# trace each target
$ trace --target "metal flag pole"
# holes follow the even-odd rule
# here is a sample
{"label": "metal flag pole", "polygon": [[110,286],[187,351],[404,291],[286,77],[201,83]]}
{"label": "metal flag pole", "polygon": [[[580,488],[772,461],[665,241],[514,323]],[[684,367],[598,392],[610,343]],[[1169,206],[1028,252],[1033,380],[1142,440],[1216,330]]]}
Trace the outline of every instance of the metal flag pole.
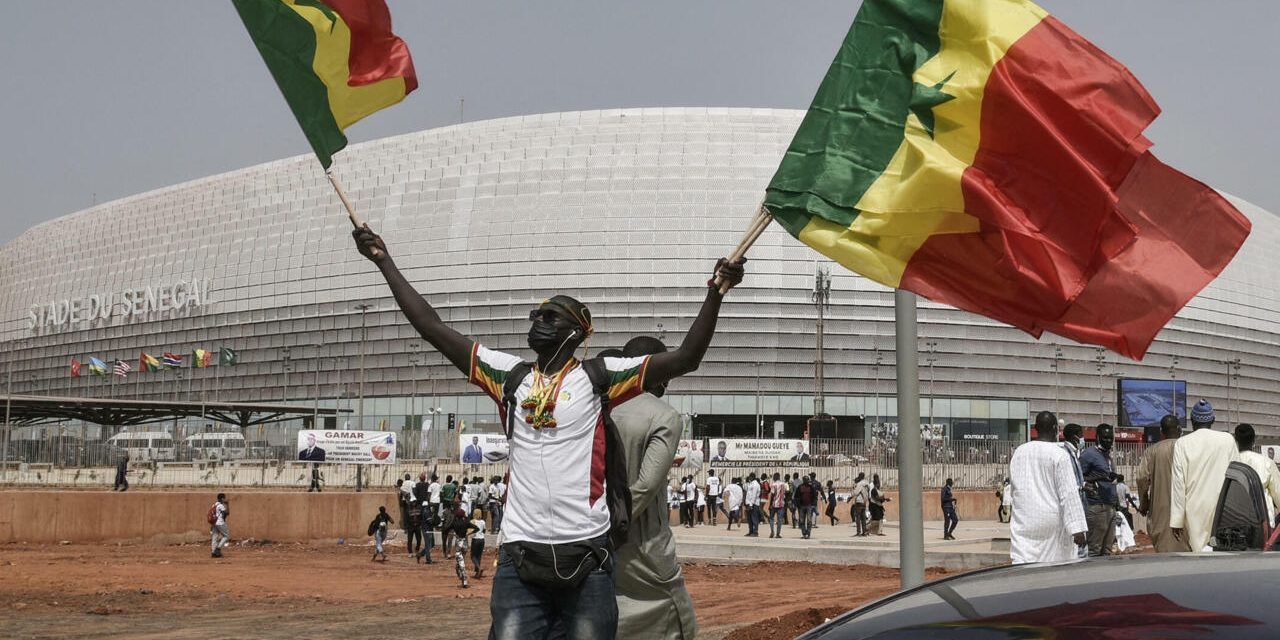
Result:
{"label": "metal flag pole", "polygon": [[924,584],[924,556],[922,490],[923,475],[922,447],[920,427],[917,312],[915,294],[898,288],[895,292],[895,324],[897,365],[899,494],[900,554],[900,582],[902,590]]}

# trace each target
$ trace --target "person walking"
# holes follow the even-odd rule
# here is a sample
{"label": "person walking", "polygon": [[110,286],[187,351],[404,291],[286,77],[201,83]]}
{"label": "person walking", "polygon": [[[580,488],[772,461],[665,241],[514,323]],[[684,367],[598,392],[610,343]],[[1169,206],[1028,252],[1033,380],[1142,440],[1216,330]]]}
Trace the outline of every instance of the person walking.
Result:
{"label": "person walking", "polygon": [[807,476],[802,478],[794,493],[794,499],[797,509],[797,516],[800,521],[799,527],[802,539],[810,539],[813,524],[816,517],[816,505],[821,488]]}
{"label": "person walking", "polygon": [[1192,432],[1177,439],[1175,443],[1171,476],[1171,498],[1170,525],[1172,533],[1177,539],[1186,536],[1192,552],[1211,550],[1208,545],[1218,500],[1229,463],[1239,459],[1239,452],[1235,439],[1228,433],[1211,429],[1216,417],[1211,403],[1202,399],[1194,407],[1191,414]]}
{"label": "person walking", "polygon": [[873,474],[871,482],[869,486],[869,500],[870,522],[868,529],[869,535],[883,536],[887,534],[882,533],[882,524],[885,514],[885,509],[883,505],[892,500],[881,492],[881,482],[878,474]]}
{"label": "person walking", "polygon": [[369,529],[374,538],[375,544],[375,549],[371,561],[377,561],[380,555],[383,562],[387,560],[384,548],[384,543],[387,537],[388,529],[388,524],[392,524],[395,522],[387,512],[385,506],[379,506],[379,511],[371,522]]}
{"label": "person walking", "polygon": [[722,493],[721,479],[716,476],[715,470],[709,470],[706,485],[707,505],[709,513],[709,521],[711,526],[717,526],[718,522],[718,513],[723,514],[727,517],[722,500],[721,501]]}
{"label": "person walking", "polygon": [[734,477],[724,491],[726,504],[728,511],[726,515],[727,524],[726,530],[731,530],[736,523],[740,530],[743,505],[745,498],[745,492],[742,485],[741,477]]}
{"label": "person walking", "polygon": [[772,485],[773,489],[770,495],[768,507],[768,521],[770,525],[770,538],[781,538],[781,533],[786,511],[786,501],[787,493],[785,489],[785,485],[781,480],[779,474],[775,472]]}
{"label": "person walking", "polygon": [[416,557],[419,562],[425,560],[426,564],[434,564],[431,552],[435,545],[435,535],[440,521],[435,508],[429,501],[422,501],[419,506],[419,515],[418,520],[422,545]]}
{"label": "person walking", "polygon": [[311,477],[308,492],[321,492],[321,473],[319,467],[319,463],[313,462],[311,470]]}
{"label": "person walking", "polygon": [[954,531],[959,521],[956,509],[956,501],[953,491],[953,478],[947,478],[941,491],[941,507],[944,517],[944,540],[954,540]]}
{"label": "person walking", "polygon": [[471,535],[470,550],[470,554],[474,569],[474,577],[478,579],[483,577],[483,565],[482,560],[485,547],[485,536],[486,524],[484,518],[483,513],[480,509],[476,509],[473,513],[471,521],[471,528],[475,530]]}
{"label": "person walking", "polygon": [[496,475],[491,478],[488,490],[488,503],[491,527],[491,533],[496,534],[501,533],[501,524],[503,516],[503,505],[505,496],[506,486],[501,476]]}
{"label": "person walking", "polygon": [[223,558],[222,550],[229,544],[229,530],[227,521],[229,516],[229,504],[225,493],[218,493],[215,502],[212,507],[213,519],[211,526],[211,545],[212,549],[211,558]]}
{"label": "person walking", "polygon": [[1135,484],[1138,495],[1138,512],[1147,518],[1146,528],[1157,553],[1191,552],[1187,539],[1174,538],[1170,526],[1172,483],[1172,461],[1175,444],[1182,431],[1179,420],[1174,415],[1165,415],[1160,422],[1162,440],[1145,449],[1135,476]]}
{"label": "person walking", "polygon": [[129,454],[126,452],[118,458],[114,483],[113,491],[127,491],[129,486],[127,478],[128,465],[129,461]]}
{"label": "person walking", "polygon": [[1058,419],[1051,411],[1041,411],[1033,421],[1037,439],[1016,447],[1009,464],[1014,508],[1010,522],[1011,560],[1014,564],[1064,561],[1078,557],[1078,549],[1086,545],[1087,524],[1069,454],[1057,444]]}
{"label": "person walking", "polygon": [[758,528],[761,518],[761,507],[760,503],[761,487],[754,471],[748,474],[745,488],[744,501],[744,507],[746,511],[748,530],[746,537],[758,537]]}
{"label": "person walking", "polygon": [[825,514],[833,527],[837,525],[839,521],[835,514],[837,502],[837,494],[834,485],[834,481],[828,480],[826,486],[825,498],[826,498],[826,505]]}
{"label": "person walking", "polygon": [[859,472],[855,480],[851,501],[852,505],[850,511],[851,518],[856,528],[856,536],[865,537],[867,533],[867,504],[869,497],[869,483],[864,472]]}
{"label": "person walking", "polygon": [[1111,555],[1116,536],[1114,520],[1119,502],[1115,482],[1117,478],[1111,459],[1111,450],[1114,440],[1114,432],[1111,424],[1101,423],[1096,428],[1096,445],[1084,450],[1080,456],[1080,468],[1085,484],[1088,552],[1090,557]]}
{"label": "person walking", "polygon": [[1012,490],[1010,478],[1006,476],[1001,485],[997,490],[996,494],[999,499],[998,517],[1000,523],[1007,523],[1011,522],[1012,516]]}
{"label": "person walking", "polygon": [[697,516],[696,523],[698,525],[703,525],[706,521],[705,516],[707,508],[707,500],[705,492],[702,487],[695,484],[696,497],[695,498],[696,512]]}
{"label": "person walking", "polygon": [[1239,450],[1239,460],[1253,469],[1258,475],[1263,491],[1268,511],[1268,522],[1274,524],[1276,520],[1277,508],[1280,503],[1280,470],[1275,462],[1259,453],[1252,450],[1256,439],[1255,429],[1249,424],[1244,423],[1237,425],[1233,433]]}

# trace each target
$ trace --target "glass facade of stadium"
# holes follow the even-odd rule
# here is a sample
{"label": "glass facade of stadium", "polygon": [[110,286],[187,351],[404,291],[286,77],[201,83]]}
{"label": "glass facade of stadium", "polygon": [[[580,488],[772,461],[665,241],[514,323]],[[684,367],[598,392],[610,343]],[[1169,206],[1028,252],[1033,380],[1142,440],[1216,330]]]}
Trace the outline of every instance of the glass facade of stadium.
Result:
{"label": "glass facade of stadium", "polygon": [[[352,425],[408,431],[402,457],[445,452],[456,445],[448,424],[474,431],[497,431],[495,407],[411,331],[377,271],[354,250],[345,213],[313,157],[299,156],[132,196],[41,224],[0,248],[0,360],[14,395],[92,396],[137,399],[270,401],[352,409]],[[797,110],[664,108],[545,114],[463,124],[356,145],[339,155],[335,167],[357,208],[387,242],[401,269],[452,326],[493,348],[526,354],[527,311],[554,293],[572,294],[592,307],[597,328],[590,350],[620,346],[632,336],[650,333],[676,345],[698,311],[713,262],[735,245],[803,114]],[[1280,265],[1266,249],[1280,245],[1280,225],[1271,213],[1237,200],[1254,224],[1253,235],[1226,273],[1172,320],[1141,364],[1046,334],[1042,341],[978,316],[920,301],[921,417],[943,441],[1024,440],[1030,415],[1045,407],[1081,424],[1118,421],[1116,382],[1122,378],[1185,379],[1188,399],[1209,398],[1222,421],[1254,423],[1266,443],[1280,441],[1280,293]],[[668,398],[684,415],[692,436],[802,437],[815,407],[815,270],[831,265],[774,226],[750,252],[746,281],[727,298],[712,348],[698,371],[672,383]],[[896,429],[892,291],[834,266],[829,307],[825,315],[825,408],[836,420],[809,434],[813,437],[868,440]],[[48,424],[17,429],[13,439],[39,439],[56,430],[99,441],[107,434],[93,426]],[[246,436],[286,450],[309,418]],[[189,368],[193,349],[235,349],[236,365]],[[184,368],[139,374],[140,353],[185,355]],[[90,357],[131,364],[129,377],[89,375]],[[175,439],[205,428],[199,420],[148,427],[173,431]],[[68,374],[72,358],[86,364],[79,378]]]}

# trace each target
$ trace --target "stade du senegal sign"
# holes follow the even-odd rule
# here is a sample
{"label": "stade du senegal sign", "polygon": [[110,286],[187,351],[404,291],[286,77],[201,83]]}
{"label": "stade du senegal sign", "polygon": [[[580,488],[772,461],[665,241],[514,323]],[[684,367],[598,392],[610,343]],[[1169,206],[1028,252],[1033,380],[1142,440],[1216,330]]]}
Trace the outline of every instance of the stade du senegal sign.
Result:
{"label": "stade du senegal sign", "polygon": [[211,280],[200,278],[156,286],[147,286],[115,293],[95,294],[86,297],[58,300],[29,307],[27,322],[30,332],[66,330],[83,323],[110,324],[116,319],[127,322],[156,319],[186,313],[211,303]]}

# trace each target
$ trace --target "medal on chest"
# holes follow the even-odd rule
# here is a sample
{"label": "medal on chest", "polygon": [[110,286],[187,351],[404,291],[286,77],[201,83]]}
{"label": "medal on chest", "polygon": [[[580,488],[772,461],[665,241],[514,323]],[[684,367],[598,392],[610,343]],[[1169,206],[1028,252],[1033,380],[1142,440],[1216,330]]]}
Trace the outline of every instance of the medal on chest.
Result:
{"label": "medal on chest", "polygon": [[526,411],[525,422],[536,430],[558,427],[554,414],[557,398],[561,397],[561,387],[568,372],[576,362],[571,359],[556,373],[550,376],[543,375],[536,367],[533,371],[534,379],[529,394],[521,403],[520,407]]}

